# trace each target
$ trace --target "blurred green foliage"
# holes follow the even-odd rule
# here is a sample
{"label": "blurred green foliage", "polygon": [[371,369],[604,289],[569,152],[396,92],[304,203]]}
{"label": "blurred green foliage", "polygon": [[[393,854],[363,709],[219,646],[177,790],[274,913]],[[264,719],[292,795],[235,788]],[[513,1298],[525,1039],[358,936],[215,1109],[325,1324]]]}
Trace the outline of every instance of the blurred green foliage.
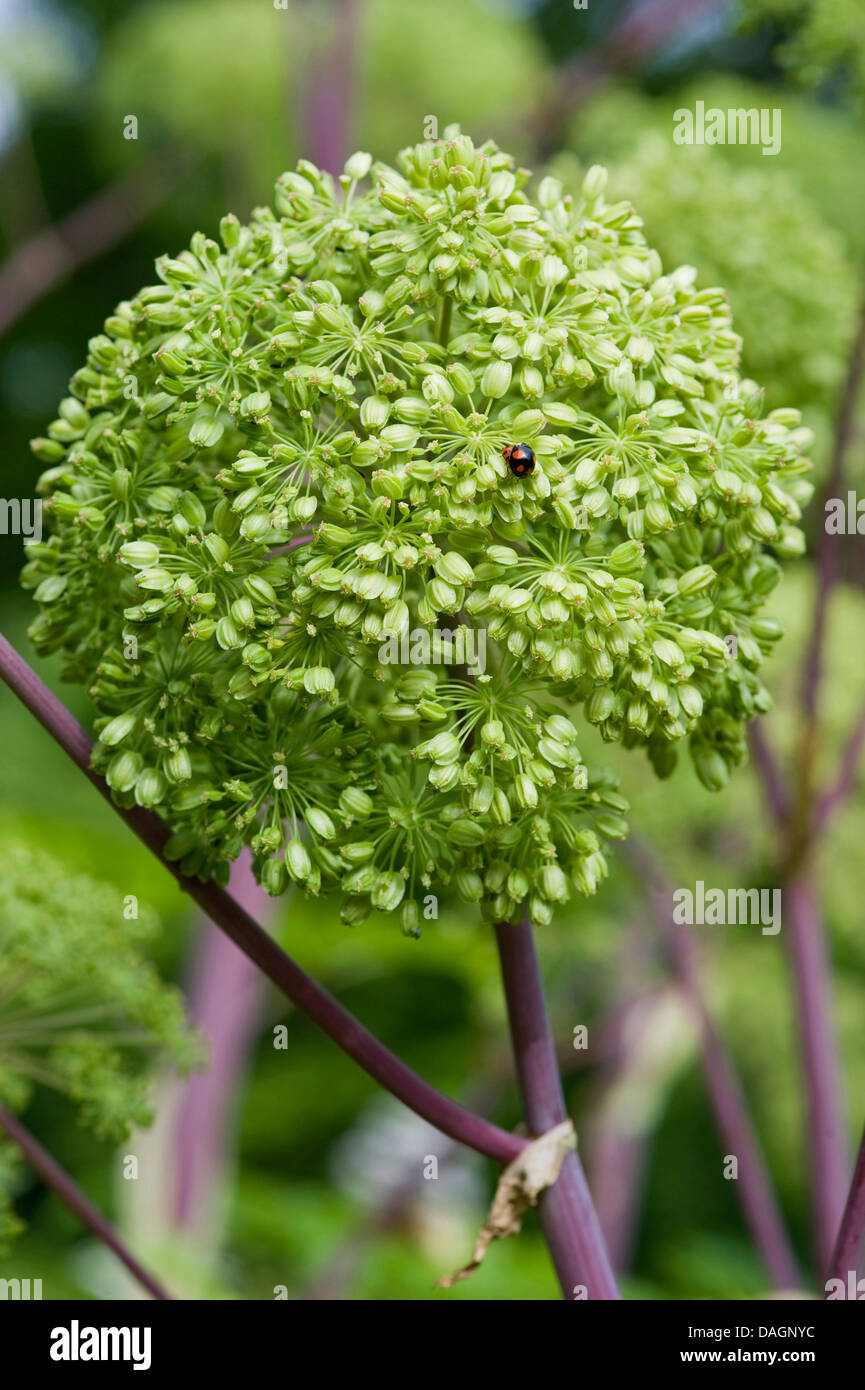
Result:
{"label": "blurred green foliage", "polygon": [[834,78],[846,82],[859,100],[865,93],[865,13],[859,0],[739,0],[746,25],[754,27],[767,19],[791,26],[792,30],[778,45],[778,57],[806,86],[819,86]]}
{"label": "blurred green foliage", "polygon": [[[292,165],[303,124],[303,106],[316,79],[316,60],[333,36],[332,7],[304,3],[281,9],[253,0],[164,0],[135,10],[116,28],[106,49],[94,114],[97,135],[118,160],[124,154],[115,137],[127,112],[138,114],[141,141],[149,147],[172,143],[201,158],[214,156],[255,200],[265,201],[278,174]],[[546,80],[546,64],[538,41],[526,23],[475,0],[436,0],[434,6],[397,0],[372,0],[362,8],[360,60],[356,75],[354,148],[367,149],[378,158],[392,157],[393,150],[425,138],[425,122],[434,118],[440,131],[453,121],[479,131],[505,111],[517,124]],[[441,36],[447,34],[447,58],[443,60]],[[236,208],[245,219],[249,208]]]}

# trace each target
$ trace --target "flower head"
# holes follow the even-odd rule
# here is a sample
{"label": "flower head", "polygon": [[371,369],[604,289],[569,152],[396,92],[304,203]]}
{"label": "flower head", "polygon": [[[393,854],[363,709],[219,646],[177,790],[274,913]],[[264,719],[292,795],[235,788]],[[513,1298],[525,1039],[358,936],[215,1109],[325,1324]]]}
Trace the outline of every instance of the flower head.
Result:
{"label": "flower head", "polygon": [[[405,931],[417,935],[420,897],[449,888],[500,920],[527,906],[539,923],[573,892],[593,893],[606,871],[601,838],[624,834],[623,802],[605,776],[583,765],[576,726],[585,718],[607,739],[645,747],[663,775],[686,744],[705,783],[717,788],[743,754],[743,722],[768,704],[757,670],[777,628],[757,617],[785,556],[801,553],[806,434],[790,409],[763,416],[760,388],[737,374],[739,345],[722,290],[700,290],[690,269],[665,273],[629,203],[606,203],[604,170],[590,169],[576,198],[549,177],[530,196],[527,173],[491,143],[478,147],[458,131],[401,152],[396,169],[354,155],[337,181],[305,161],[278,180],[273,207],[221,222],[221,244],[197,233],[188,251],[158,262],[160,281],[116,309],[36,452],[50,466],[41,481],[52,533],[32,548],[25,576],[42,608],[31,632],[40,650],[65,652],[69,677],[87,683],[98,710],[96,759],[121,803],[152,806],[174,829],[169,850],[188,872],[223,875],[246,842],[263,883],[275,894],[296,882],[312,893],[341,889],[349,923],[374,909],[400,912]],[[484,672],[455,659],[449,633],[490,640]],[[502,455],[517,440],[534,452],[534,470],[515,477]]]}

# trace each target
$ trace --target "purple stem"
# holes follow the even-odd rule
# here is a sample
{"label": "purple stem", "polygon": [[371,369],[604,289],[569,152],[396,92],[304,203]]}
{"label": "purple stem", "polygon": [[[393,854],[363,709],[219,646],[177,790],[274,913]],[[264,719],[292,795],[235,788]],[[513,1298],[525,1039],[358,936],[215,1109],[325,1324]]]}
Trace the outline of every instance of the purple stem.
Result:
{"label": "purple stem", "polygon": [[686,928],[677,927],[672,920],[673,890],[660,873],[652,852],[632,835],[625,848],[626,857],[644,881],[647,895],[665,942],[675,978],[689,1002],[699,1026],[703,1074],[716,1122],[727,1151],[737,1156],[739,1177],[735,1185],[745,1220],[776,1289],[799,1288],[801,1280],[758,1141],[734,1067],[704,999],[696,947]]}
{"label": "purple stem", "polygon": [[181,179],[183,171],[179,166],[163,161],[149,161],[134,168],[54,224],[47,226],[14,249],[0,269],[0,334],[5,333],[28,309],[80,267],[96,259],[124,238],[166,195]]}
{"label": "purple stem", "polygon": [[524,1140],[467,1111],[417,1075],[295,963],[225,890],[212,881],[204,882],[183,875],[175,864],[165,860],[163,850],[170,833],[155,815],[138,807],[127,810],[115,805],[105,780],[90,768],[92,743],[85,730],[1,634],[0,639],[0,674],[10,688],[77,765],[118,814],[213,921],[293,1003],[384,1088],[442,1132],[500,1163],[509,1163],[525,1146]]}
{"label": "purple stem", "polygon": [[607,1123],[593,1136],[589,1165],[598,1216],[613,1268],[620,1274],[630,1268],[639,1214],[648,1148],[648,1136],[644,1128],[626,1130],[618,1125]]}
{"label": "purple stem", "polygon": [[[811,634],[803,668],[801,697],[806,720],[812,723],[816,716],[824,646],[828,599],[840,573],[840,551],[838,537],[829,533],[825,525],[825,505],[821,517],[822,522],[817,549],[817,586]],[[842,488],[847,454],[855,432],[856,409],[865,369],[865,298],[863,298],[837,414],[831,463],[823,497],[824,501],[839,496]]]}
{"label": "purple stem", "polygon": [[561,68],[550,93],[544,96],[537,110],[529,116],[529,124],[542,152],[553,146],[558,147],[565,122],[575,108],[588,99],[601,84],[611,75],[636,68],[685,26],[703,14],[720,8],[719,0],[650,0],[650,2],[631,9],[602,42],[587,52],[581,52]]}
{"label": "purple stem", "polygon": [[786,935],[793,971],[807,1095],[809,1145],[811,1158],[815,1249],[820,1270],[827,1268],[842,1215],[849,1176],[838,1050],[832,1024],[830,975],[824,935],[821,929],[814,886],[807,872],[792,876],[785,885]]}
{"label": "purple stem", "polygon": [[[639,1216],[654,1107],[635,1116],[633,1106],[622,1103],[623,1092],[633,1092],[640,1069],[642,1047],[659,1008],[663,1008],[665,995],[681,996],[675,985],[668,985],[662,991],[636,993],[622,1001],[614,1022],[618,1032],[615,1049],[603,1069],[599,1103],[595,1111],[588,1149],[587,1164],[595,1205],[614,1269],[620,1274],[630,1266]],[[656,1087],[659,1081],[643,1072],[639,1084]],[[631,935],[625,943],[638,956],[639,944]]]}
{"label": "purple stem", "polygon": [[[194,1074],[183,1086],[174,1145],[176,1169],[175,1218],[180,1227],[207,1229],[211,1224],[213,1191],[225,1166],[226,1137],[238,1079],[246,1061],[259,1024],[263,981],[257,967],[217,928],[207,921],[200,940],[190,999],[190,1014],[209,1042],[209,1063],[206,1071]],[[265,919],[272,911],[272,902],[252,877],[250,851],[247,847],[232,867],[229,888],[242,907]]]}
{"label": "purple stem", "polygon": [[747,731],[750,754],[759,774],[767,807],[777,825],[782,826],[787,823],[792,809],[792,801],[787,780],[768,739],[764,719],[757,719],[750,724]]}
{"label": "purple stem", "polygon": [[[531,925],[525,921],[519,924],[500,923],[495,928],[518,1081],[528,1128],[533,1137],[541,1135],[568,1118],[551,1030],[545,1003]],[[565,1298],[574,1298],[576,1286],[585,1285],[589,1299],[610,1301],[621,1298],[580,1160],[574,1151],[566,1156],[556,1183],[541,1194],[539,1201],[540,1221]]]}
{"label": "purple stem", "polygon": [[865,707],[864,705],[852,729],[842,752],[837,779],[818,801],[813,820],[813,833],[815,837],[823,833],[855,788],[863,751],[865,747]]}
{"label": "purple stem", "polygon": [[360,9],[359,0],[337,0],[332,7],[332,39],[325,52],[309,67],[306,103],[302,125],[303,147],[308,150],[310,159],[321,168],[337,176],[341,171],[350,152],[349,142],[355,83],[355,56]]}
{"label": "purple stem", "polygon": [[862,1137],[854,1173],[829,1270],[829,1277],[840,1278],[846,1285],[848,1273],[852,1271],[857,1275],[865,1234],[865,1130]]}
{"label": "purple stem", "polygon": [[30,1166],[85,1226],[105,1245],[111,1249],[139,1284],[158,1300],[170,1300],[171,1296],[138,1262],[126,1247],[105,1217],[96,1209],[71,1177],[43,1147],[23,1124],[9,1111],[0,1106],[0,1126],[24,1154]]}
{"label": "purple stem", "polygon": [[[801,699],[804,722],[798,757],[798,796],[782,849],[787,869],[785,889],[790,923],[788,943],[796,991],[808,1103],[813,1216],[816,1248],[821,1269],[828,1265],[847,1186],[847,1157],[838,1049],[832,1026],[831,983],[827,948],[813,881],[813,865],[810,852],[815,844],[815,817],[820,814],[824,827],[828,820],[826,800],[815,808],[814,767],[818,741],[818,709],[823,666],[829,600],[841,572],[839,543],[823,524],[817,545],[815,606],[802,672]],[[825,500],[841,494],[848,452],[855,434],[856,410],[865,369],[865,298],[864,294],[836,418],[831,464],[823,495]],[[843,758],[842,787],[846,786],[847,769],[858,756],[858,734],[855,728]],[[827,799],[830,813],[839,803],[836,786]]]}

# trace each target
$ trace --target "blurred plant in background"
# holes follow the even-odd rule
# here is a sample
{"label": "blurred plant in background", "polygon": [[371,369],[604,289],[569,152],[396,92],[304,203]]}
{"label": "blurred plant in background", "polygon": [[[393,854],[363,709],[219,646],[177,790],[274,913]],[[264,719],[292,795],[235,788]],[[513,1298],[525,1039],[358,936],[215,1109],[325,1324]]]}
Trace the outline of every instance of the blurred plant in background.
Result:
{"label": "blurred plant in background", "polygon": [[[652,101],[624,88],[607,92],[588,109],[574,131],[575,144],[589,159],[610,159],[610,193],[633,202],[668,272],[683,264],[697,267],[701,285],[722,285],[729,295],[734,323],[743,341],[743,370],[766,386],[768,407],[794,400],[820,432],[824,451],[844,368],[856,309],[857,277],[844,237],[827,221],[823,208],[802,190],[799,180],[774,159],[731,159],[730,149],[714,146],[679,147],[671,158],[672,110],[692,107],[698,90],[707,107],[740,108],[754,91],[716,83],[709,89],[692,87],[672,98],[664,120]],[[564,155],[550,167],[575,192],[582,174]],[[637,138],[623,136],[623,130],[644,132]]]}
{"label": "blurred plant in background", "polygon": [[[199,1041],[187,1026],[181,993],[160,978],[144,951],[159,926],[156,915],[132,898],[122,899],[112,887],[74,872],[43,849],[6,841],[2,846],[3,874],[0,883],[0,1104],[17,1113],[27,1108],[36,1085],[68,1095],[79,1109],[81,1120],[103,1139],[119,1140],[153,1119],[149,1094],[155,1071],[169,1059],[183,1072],[204,1063]],[[0,1219],[9,1225],[8,1208],[4,1208]],[[8,1151],[0,1128],[0,1147]],[[0,1184],[0,1198],[8,1191]]]}

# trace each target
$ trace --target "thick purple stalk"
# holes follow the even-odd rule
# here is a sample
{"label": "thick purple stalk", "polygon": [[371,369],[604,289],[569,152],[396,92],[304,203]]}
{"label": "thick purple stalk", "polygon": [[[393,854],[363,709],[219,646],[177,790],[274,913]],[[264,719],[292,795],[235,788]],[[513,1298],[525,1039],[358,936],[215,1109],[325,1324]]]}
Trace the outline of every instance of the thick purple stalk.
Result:
{"label": "thick purple stalk", "polygon": [[[518,1082],[528,1129],[533,1136],[540,1136],[568,1118],[554,1044],[545,1003],[531,924],[500,923],[495,928]],[[581,1163],[575,1151],[566,1156],[556,1183],[541,1194],[539,1201],[540,1221],[565,1298],[572,1299],[578,1286],[585,1286],[590,1300],[618,1300],[620,1295]]]}
{"label": "thick purple stalk", "polygon": [[[183,1084],[173,1145],[173,1164],[176,1174],[173,1215],[180,1226],[205,1232],[213,1230],[213,1197],[226,1165],[226,1141],[238,1083],[259,1026],[264,983],[259,969],[217,928],[205,921],[200,937],[190,992],[190,1015],[208,1041],[209,1059],[206,1070],[194,1074]],[[243,908],[265,919],[272,911],[272,902],[256,882],[251,871],[251,853],[247,847],[232,867],[229,890]]]}
{"label": "thick purple stalk", "polygon": [[865,1239],[865,1130],[863,1132],[854,1173],[829,1270],[828,1277],[840,1278],[846,1286],[849,1272],[857,1273]]}
{"label": "thick purple stalk", "polygon": [[0,1106],[0,1127],[21,1150],[31,1167],[85,1226],[105,1245],[111,1249],[139,1284],[158,1300],[170,1300],[171,1296],[165,1290],[139,1263],[126,1247],[105,1217],[96,1209],[71,1177],[42,1146],[24,1125],[9,1111]]}
{"label": "thick purple stalk", "polygon": [[793,875],[784,888],[787,943],[793,970],[808,1107],[808,1137],[811,1159],[815,1250],[820,1270],[828,1267],[842,1215],[849,1178],[846,1137],[840,1078],[840,1061],[833,1027],[829,963],[818,913],[814,885],[806,871],[802,876]]}
{"label": "thick purple stalk", "polygon": [[297,1007],[384,1088],[442,1132],[502,1164],[510,1162],[523,1148],[526,1141],[472,1114],[418,1076],[297,965],[226,891],[214,883],[186,877],[162,853],[170,833],[154,814],[137,807],[127,810],[115,806],[105,780],[90,768],[92,743],[85,730],[1,634],[0,639],[0,675],[122,818],[208,916],[234,942]]}

